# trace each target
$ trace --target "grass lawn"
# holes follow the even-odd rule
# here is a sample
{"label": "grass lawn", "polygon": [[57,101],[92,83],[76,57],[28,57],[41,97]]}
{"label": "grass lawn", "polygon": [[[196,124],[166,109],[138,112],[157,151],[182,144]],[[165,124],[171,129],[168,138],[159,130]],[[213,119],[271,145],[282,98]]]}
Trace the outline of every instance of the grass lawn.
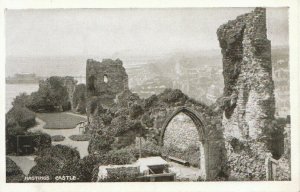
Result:
{"label": "grass lawn", "polygon": [[59,112],[61,113],[37,113],[37,117],[41,119],[46,123],[44,127],[46,129],[71,129],[76,127],[77,123],[78,123],[81,121],[86,121],[86,119],[82,117],[74,115],[69,114],[64,112]]}

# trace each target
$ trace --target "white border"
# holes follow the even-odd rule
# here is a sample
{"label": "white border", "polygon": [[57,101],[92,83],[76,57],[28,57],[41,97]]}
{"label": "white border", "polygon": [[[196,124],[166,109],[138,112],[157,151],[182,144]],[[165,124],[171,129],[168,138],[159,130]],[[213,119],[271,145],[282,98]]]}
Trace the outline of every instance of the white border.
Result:
{"label": "white border", "polygon": [[[0,86],[1,92],[0,96],[1,128],[0,150],[1,154],[0,165],[0,191],[6,192],[13,191],[27,191],[31,192],[38,191],[50,191],[54,192],[59,191],[95,191],[95,189],[103,191],[160,191],[170,191],[174,192],[179,191],[251,191],[300,191],[299,164],[299,132],[300,127],[299,124],[300,115],[299,94],[300,89],[299,86],[300,79],[299,74],[299,35],[300,30],[299,19],[299,5],[297,0],[249,0],[244,2],[235,0],[230,1],[220,0],[203,0],[199,1],[193,0],[120,0],[113,1],[105,0],[98,1],[94,0],[8,0],[0,1],[1,11],[1,16],[0,20],[1,28],[0,34],[1,40],[0,48],[1,52],[0,57],[1,61],[0,70],[1,77]],[[192,182],[178,183],[87,183],[31,184],[5,184],[5,136],[4,132],[5,124],[5,48],[4,40],[5,38],[4,29],[4,14],[5,8],[12,9],[23,9],[34,8],[34,9],[45,8],[124,8],[185,7],[258,7],[290,7],[289,12],[289,35],[290,57],[290,71],[291,83],[290,87],[291,103],[291,120],[292,152],[292,181],[288,182],[202,182],[194,183]]]}

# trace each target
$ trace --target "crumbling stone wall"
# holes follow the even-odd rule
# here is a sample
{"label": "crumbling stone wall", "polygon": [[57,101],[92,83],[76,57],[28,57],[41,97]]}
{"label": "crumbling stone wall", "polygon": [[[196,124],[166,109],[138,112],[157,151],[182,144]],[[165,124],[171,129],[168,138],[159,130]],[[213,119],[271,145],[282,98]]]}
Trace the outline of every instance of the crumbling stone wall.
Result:
{"label": "crumbling stone wall", "polygon": [[229,169],[229,175],[233,175],[241,180],[259,180],[264,179],[264,154],[268,152],[266,145],[266,139],[269,135],[267,133],[274,119],[275,105],[275,100],[273,92],[274,88],[274,84],[272,78],[271,51],[271,42],[267,39],[266,16],[266,10],[263,8],[255,8],[253,12],[239,16],[234,20],[227,23],[219,27],[217,33],[223,57],[224,93],[224,105],[225,110],[222,124],[228,153]]}
{"label": "crumbling stone wall", "polygon": [[273,92],[274,88],[272,77],[271,52],[271,46],[266,34],[266,10],[263,8],[256,8],[253,12],[237,17],[237,19],[229,22],[219,28],[217,32],[223,56],[224,84],[225,82],[224,97],[236,97],[236,103],[231,106],[235,109],[228,110],[223,122],[225,130],[225,135],[238,137],[240,139],[246,139],[249,137],[255,139],[262,135],[265,128],[274,118],[275,106],[275,101]]}
{"label": "crumbling stone wall", "polygon": [[166,129],[164,135],[164,146],[171,147],[175,145],[179,148],[179,149],[184,150],[191,146],[195,145],[199,147],[200,140],[197,129],[191,118],[184,114],[185,113],[180,113],[171,120]]}
{"label": "crumbling stone wall", "polygon": [[[220,113],[215,112],[206,105],[189,98],[179,90],[174,90],[166,89],[164,92],[158,95],[153,95],[146,99],[142,99],[128,90],[118,95],[118,102],[114,104],[114,106],[106,110],[99,110],[99,112],[93,116],[89,127],[91,132],[94,136],[98,134],[107,134],[115,138],[111,146],[124,147],[134,144],[136,136],[137,138],[141,133],[148,143],[151,143],[158,148],[162,147],[164,143],[166,128],[168,124],[178,113],[183,112],[192,118],[197,128],[196,133],[204,148],[202,157],[204,157],[206,162],[204,166],[202,166],[205,173],[203,173],[204,179],[213,180],[223,172],[222,162],[227,162],[223,159],[226,158],[224,143],[221,126],[222,117]],[[173,136],[171,137],[181,137],[182,132],[172,132]],[[97,137],[92,137],[91,145],[101,141],[97,141]],[[91,149],[90,153],[94,153],[95,151]],[[92,146],[89,148],[93,149],[95,147]],[[108,116],[110,120],[107,122]],[[159,150],[155,150],[156,154]]]}
{"label": "crumbling stone wall", "polygon": [[110,59],[104,59],[100,62],[90,59],[87,60],[86,71],[87,97],[88,98],[95,97],[99,97],[104,104],[109,105],[113,103],[115,98],[117,94],[127,89],[128,89],[128,76],[123,65],[122,61],[118,59],[114,60]]}

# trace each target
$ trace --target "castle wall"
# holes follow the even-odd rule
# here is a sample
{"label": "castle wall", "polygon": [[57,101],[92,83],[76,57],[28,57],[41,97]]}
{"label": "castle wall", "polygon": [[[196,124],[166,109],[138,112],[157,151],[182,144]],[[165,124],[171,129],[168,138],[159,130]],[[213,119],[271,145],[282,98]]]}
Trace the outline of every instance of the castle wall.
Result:
{"label": "castle wall", "polygon": [[273,119],[275,110],[274,85],[272,78],[271,49],[271,44],[266,35],[266,10],[263,8],[256,8],[253,12],[237,17],[237,19],[229,22],[219,28],[217,32],[223,56],[224,83],[225,85],[224,92],[224,96],[231,98],[230,106],[227,107],[223,120],[224,132],[224,137],[235,137],[242,140],[251,139],[257,139],[264,136],[264,131]]}
{"label": "castle wall", "polygon": [[123,65],[122,61],[118,59],[116,60],[107,59],[103,59],[102,62],[94,61],[96,60],[89,59],[88,61],[87,59],[86,72],[87,94],[87,98],[90,98],[94,96],[100,97],[104,101],[111,103],[115,99],[117,94],[127,89],[128,89],[128,76]]}

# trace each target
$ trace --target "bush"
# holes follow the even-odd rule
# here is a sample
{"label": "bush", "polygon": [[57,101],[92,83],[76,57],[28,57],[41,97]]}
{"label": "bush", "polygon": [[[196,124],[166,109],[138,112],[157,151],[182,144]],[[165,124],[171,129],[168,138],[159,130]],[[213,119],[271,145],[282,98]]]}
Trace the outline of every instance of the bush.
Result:
{"label": "bush", "polygon": [[[50,178],[49,182],[60,182],[62,181],[57,181],[55,180],[55,176],[61,176],[65,173],[69,173],[68,172],[70,168],[66,168],[71,164],[76,162],[80,160],[79,152],[74,148],[62,145],[56,145],[45,149],[36,154],[38,155],[35,159],[36,165],[30,170],[29,175],[30,176],[49,176]],[[46,181],[42,181],[40,182],[44,182]]]}
{"label": "bush", "polygon": [[92,154],[95,152],[100,152],[100,153],[109,151],[110,149],[111,151],[111,145],[114,141],[114,138],[110,136],[104,135],[97,135],[94,137],[92,137],[89,143],[88,150],[89,153]]}
{"label": "bush", "polygon": [[152,107],[156,104],[157,104],[158,100],[158,96],[156,95],[151,95],[149,98],[145,99],[144,104],[146,109],[148,109]]}
{"label": "bush", "polygon": [[84,135],[73,135],[69,136],[70,139],[74,141],[89,141],[91,139],[91,135],[87,134],[82,134]]}
{"label": "bush", "polygon": [[[161,147],[149,141],[145,141],[144,144],[142,141],[142,144],[141,151],[143,159],[145,157],[157,156],[161,156]],[[139,157],[139,148],[137,147],[130,149],[132,154],[137,158]]]}
{"label": "bush", "polygon": [[41,132],[23,132],[21,133],[16,133],[12,134],[12,133],[6,135],[6,154],[16,154],[18,149],[17,148],[17,136],[22,135],[24,135],[33,136],[29,139],[32,139],[32,144],[34,148],[34,152],[37,152],[45,148],[47,148],[51,146],[51,136],[45,133]]}
{"label": "bush", "polygon": [[47,156],[43,157],[40,157],[36,162],[38,163],[33,167],[32,167],[28,175],[29,176],[49,176],[49,181],[42,181],[44,180],[39,181],[39,180],[33,182],[56,182],[55,180],[55,176],[60,175],[61,164],[59,159],[55,157]]}
{"label": "bush", "polygon": [[103,114],[102,113],[101,117],[105,126],[110,125],[113,118],[112,115],[113,114],[107,113]]}
{"label": "bush", "polygon": [[[82,162],[78,159],[74,159],[76,160],[67,161],[62,168],[60,172],[60,176],[74,176],[77,178],[74,180],[67,180],[68,183],[69,182],[81,182],[85,181],[83,179],[81,163]],[[62,180],[59,182],[66,182],[66,181]]]}
{"label": "bush", "polygon": [[141,101],[139,97],[136,93],[132,93],[130,90],[126,90],[124,91],[117,96],[117,102],[118,106],[125,108],[129,107],[130,106],[135,103],[137,103]]}
{"label": "bush", "polygon": [[111,121],[110,129],[108,134],[110,134],[114,136],[116,136],[120,135],[128,130],[129,130],[129,126],[127,121],[127,117],[123,115],[121,116],[119,116],[115,118]]}
{"label": "bush", "polygon": [[91,98],[88,101],[86,106],[87,110],[88,111],[86,111],[89,116],[89,114],[94,115],[99,115],[106,112],[106,110],[102,107],[101,103],[101,99],[98,97],[95,96]]}
{"label": "bush", "polygon": [[140,175],[139,170],[138,168],[134,167],[120,167],[118,168],[113,169],[109,169],[107,170],[108,174],[108,178],[102,180],[102,182],[137,182],[138,180],[138,176]]}
{"label": "bush", "polygon": [[59,142],[64,141],[65,137],[61,135],[53,135],[55,136],[51,136],[51,140],[55,142]]}
{"label": "bush", "polygon": [[38,152],[48,148],[51,147],[51,136],[48,134],[42,132],[38,132],[32,133],[28,132],[30,133],[26,133],[30,135],[31,134],[36,135],[33,141],[33,145],[34,145],[37,151]]}
{"label": "bush", "polygon": [[132,104],[134,105],[130,106],[129,110],[129,114],[132,119],[135,119],[144,113],[143,109],[140,105],[136,104]]}
{"label": "bush", "polygon": [[106,164],[107,162],[106,156],[105,153],[101,153],[99,154],[92,154],[85,157],[81,160],[80,165],[81,175],[80,180],[83,182],[92,182],[93,176],[93,170],[98,166],[102,164]]}
{"label": "bush", "polygon": [[154,118],[151,118],[149,114],[144,114],[141,119],[142,123],[145,125],[149,128],[149,127],[153,127],[154,125]]}
{"label": "bush", "polygon": [[169,104],[179,102],[184,102],[189,98],[184,94],[183,94],[181,90],[177,89],[173,90],[174,89],[165,89],[163,93],[159,94],[158,96],[162,101],[167,103]]}
{"label": "bush", "polygon": [[80,155],[78,151],[75,148],[64,145],[63,145],[57,144],[59,145],[52,146],[43,150],[42,150],[37,153],[38,157],[36,159],[37,162],[41,157],[47,157],[47,156],[59,159],[60,163],[64,163],[68,161],[76,159],[80,159]]}
{"label": "bush", "polygon": [[28,107],[30,105],[31,101],[31,97],[25,93],[20,93],[19,95],[15,97],[12,103],[13,108],[14,107],[16,106],[23,107]]}
{"label": "bush", "polygon": [[117,150],[112,150],[107,153],[107,162],[109,162],[109,164],[119,165],[123,165],[132,163],[132,162],[136,161],[136,159],[134,155],[131,151],[132,150],[126,149],[121,149]]}
{"label": "bush", "polygon": [[31,111],[25,107],[19,106],[17,105],[10,109],[6,115],[7,123],[7,127],[8,125],[11,129],[13,127],[12,124],[18,124],[18,125],[27,129],[35,125],[36,123],[35,119],[36,117],[35,113]]}

